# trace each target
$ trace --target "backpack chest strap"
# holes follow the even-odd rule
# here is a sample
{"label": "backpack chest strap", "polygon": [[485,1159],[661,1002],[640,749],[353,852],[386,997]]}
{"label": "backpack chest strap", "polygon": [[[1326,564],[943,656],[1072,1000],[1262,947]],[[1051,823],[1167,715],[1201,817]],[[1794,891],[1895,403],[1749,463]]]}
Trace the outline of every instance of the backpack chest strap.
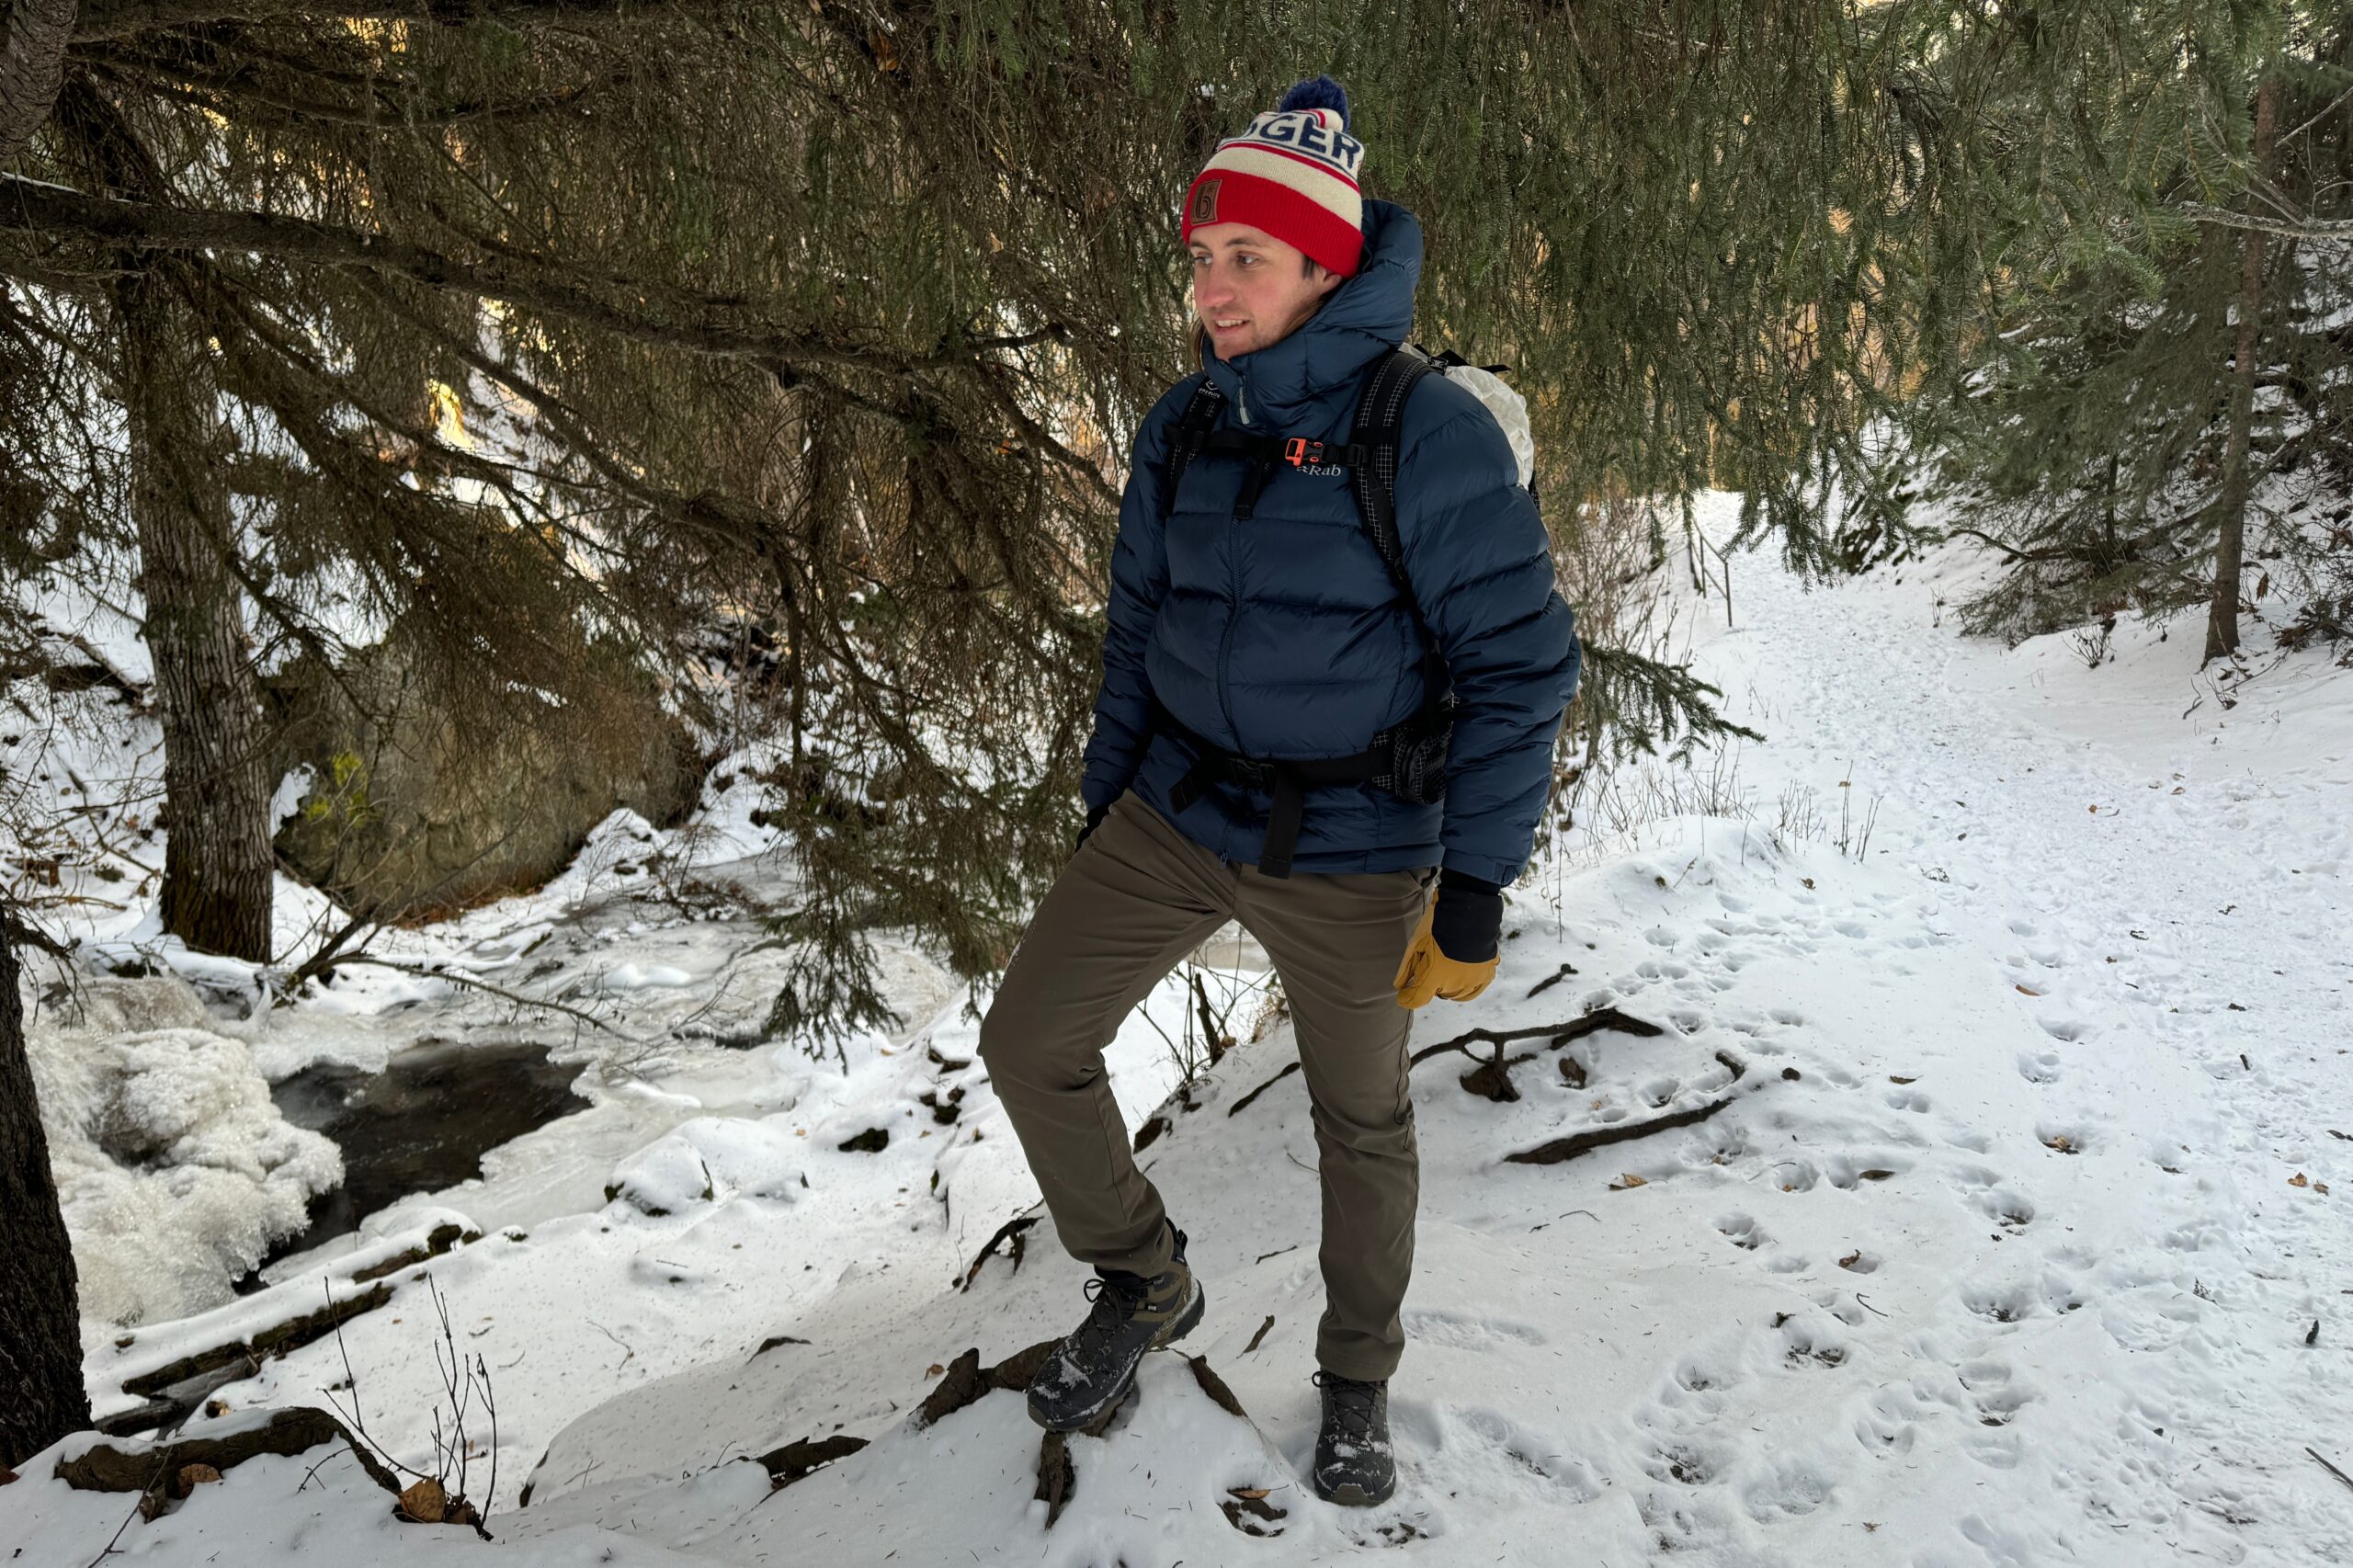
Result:
{"label": "backpack chest strap", "polygon": [[1203,433],[1197,445],[1197,456],[1237,457],[1247,464],[1233,513],[1237,519],[1247,520],[1254,515],[1256,503],[1268,480],[1284,463],[1295,468],[1327,465],[1353,470],[1372,464],[1372,449],[1357,443],[1341,444],[1303,437],[1282,437],[1220,428]]}

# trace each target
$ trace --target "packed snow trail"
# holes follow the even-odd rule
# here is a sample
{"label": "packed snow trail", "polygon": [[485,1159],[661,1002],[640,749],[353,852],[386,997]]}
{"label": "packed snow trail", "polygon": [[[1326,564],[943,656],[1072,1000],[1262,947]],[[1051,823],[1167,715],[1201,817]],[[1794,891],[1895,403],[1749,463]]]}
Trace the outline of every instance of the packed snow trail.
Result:
{"label": "packed snow trail", "polygon": [[[2304,1449],[2353,1471],[2353,899],[2345,879],[2353,817],[2353,684],[2319,652],[2280,663],[2235,697],[2198,670],[2198,619],[2121,632],[2115,663],[2090,669],[2072,638],[2049,636],[2013,652],[1925,624],[1982,569],[1950,553],[1810,594],[1785,573],[1742,564],[1738,632],[1711,631],[1697,664],[1771,744],[1749,754],[1765,793],[1788,781],[1882,801],[1870,855],[1937,884],[1949,928],[1995,955],[2050,1042],[2017,1062],[2043,1104],[2035,1133],[2086,1159],[2121,1159],[2143,1199],[2130,1214],[2041,1212],[2076,1233],[2062,1262],[2113,1342],[2133,1351],[2129,1387],[2097,1390],[2118,1408],[2111,1446],[2074,1476],[2094,1514],[2120,1504],[2150,1472],[2131,1451],[2147,1431],[2203,1461],[2164,1471],[2191,1506],[2268,1538],[2277,1561],[2353,1562],[2353,1499]],[[1972,1536],[1995,1562],[2064,1560],[2015,1518]]]}

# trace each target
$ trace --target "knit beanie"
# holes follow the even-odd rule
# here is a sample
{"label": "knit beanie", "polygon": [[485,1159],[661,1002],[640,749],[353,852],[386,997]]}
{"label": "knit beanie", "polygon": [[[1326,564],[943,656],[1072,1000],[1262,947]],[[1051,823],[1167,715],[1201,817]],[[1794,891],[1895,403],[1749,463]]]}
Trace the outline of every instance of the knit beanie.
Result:
{"label": "knit beanie", "polygon": [[1252,225],[1291,245],[1336,274],[1352,278],[1359,269],[1363,242],[1358,173],[1365,147],[1346,132],[1349,121],[1346,93],[1330,76],[1319,76],[1290,87],[1277,108],[1258,115],[1244,133],[1223,141],[1188,190],[1181,237],[1188,244],[1195,228],[1226,222]]}

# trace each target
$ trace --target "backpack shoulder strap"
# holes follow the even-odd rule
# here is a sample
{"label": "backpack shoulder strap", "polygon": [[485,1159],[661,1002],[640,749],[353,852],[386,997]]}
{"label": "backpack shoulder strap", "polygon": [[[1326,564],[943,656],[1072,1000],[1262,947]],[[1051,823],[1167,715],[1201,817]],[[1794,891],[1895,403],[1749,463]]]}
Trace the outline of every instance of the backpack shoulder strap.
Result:
{"label": "backpack shoulder strap", "polygon": [[1358,404],[1350,438],[1367,460],[1350,466],[1350,482],[1364,526],[1396,583],[1405,592],[1409,607],[1415,603],[1395,518],[1395,482],[1401,460],[1402,423],[1409,397],[1424,377],[1438,369],[1435,361],[1401,345],[1376,359]]}
{"label": "backpack shoulder strap", "polygon": [[1224,397],[1213,381],[1204,372],[1187,402],[1172,432],[1164,479],[1163,518],[1173,509],[1180,480],[1191,461],[1199,456],[1224,405]]}

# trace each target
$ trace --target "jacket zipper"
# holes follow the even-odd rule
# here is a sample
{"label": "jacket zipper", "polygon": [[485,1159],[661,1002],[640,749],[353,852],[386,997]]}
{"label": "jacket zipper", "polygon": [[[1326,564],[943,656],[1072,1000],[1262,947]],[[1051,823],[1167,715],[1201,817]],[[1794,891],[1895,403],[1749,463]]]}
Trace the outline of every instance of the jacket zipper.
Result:
{"label": "jacket zipper", "polygon": [[[1229,609],[1226,626],[1222,636],[1217,672],[1217,686],[1221,708],[1237,753],[1243,749],[1230,696],[1230,651],[1239,614],[1239,522],[1229,514],[1227,520],[1229,564]],[[1247,424],[1246,388],[1237,383],[1236,411],[1241,423]]]}

